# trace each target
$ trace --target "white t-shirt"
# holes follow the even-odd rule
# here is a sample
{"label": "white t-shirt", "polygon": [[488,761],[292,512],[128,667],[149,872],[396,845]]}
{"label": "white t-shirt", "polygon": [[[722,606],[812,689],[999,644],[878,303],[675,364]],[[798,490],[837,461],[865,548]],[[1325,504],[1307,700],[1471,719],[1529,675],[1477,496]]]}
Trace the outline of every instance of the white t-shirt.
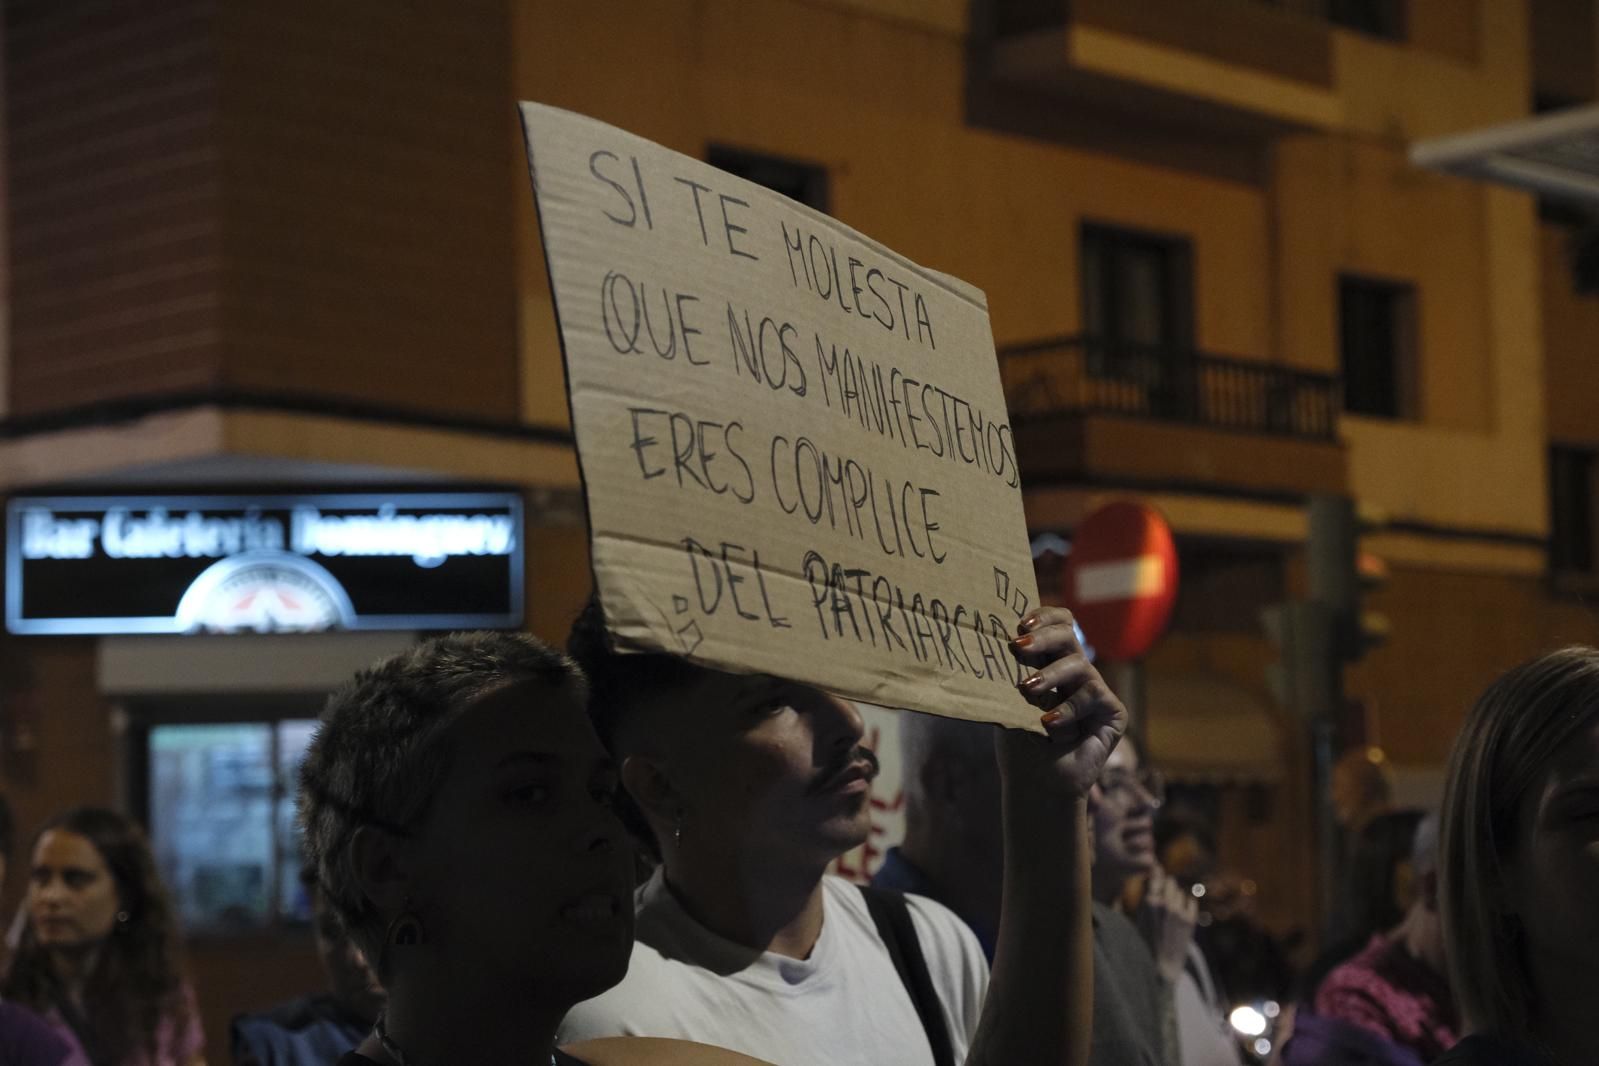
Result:
{"label": "white t-shirt", "polygon": [[[561,1023],[559,1043],[623,1035],[689,1039],[738,1051],[783,1066],[832,1066],[867,1063],[877,1066],[931,1066],[933,1055],[918,1016],[858,889],[840,878],[824,877],[824,917],[821,933],[809,959],[799,960],[737,946],[704,928],[681,908],[659,873],[638,891],[636,939],[627,976],[618,986],[575,1007]],[[957,1063],[963,1062],[977,1026],[988,979],[988,964],[974,935],[952,911],[930,900],[909,895],[910,914],[939,999]]]}
{"label": "white t-shirt", "polygon": [[1175,987],[1174,996],[1183,1066],[1236,1066],[1239,1060],[1239,1046],[1224,1016],[1224,1006],[1217,1001],[1217,995],[1205,956],[1196,943],[1189,943],[1187,964]]}

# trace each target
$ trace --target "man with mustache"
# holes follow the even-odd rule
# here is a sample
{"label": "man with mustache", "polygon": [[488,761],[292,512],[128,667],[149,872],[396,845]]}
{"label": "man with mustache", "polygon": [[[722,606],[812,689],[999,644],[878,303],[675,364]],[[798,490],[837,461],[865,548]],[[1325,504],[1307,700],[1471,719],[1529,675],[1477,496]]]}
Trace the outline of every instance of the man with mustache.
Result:
{"label": "man with mustache", "polygon": [[1081,652],[1067,611],[1045,607],[1024,619],[1010,650],[1031,672],[1020,688],[1042,713],[1049,737],[991,728],[1000,765],[1007,861],[993,978],[977,940],[952,911],[920,897],[869,896],[824,870],[867,837],[868,793],[877,760],[862,745],[864,726],[853,704],[801,684],[765,676],[727,674],[666,654],[618,654],[610,645],[599,609],[592,601],[569,638],[569,649],[590,676],[595,723],[620,764],[637,831],[656,846],[663,867],[638,891],[636,945],[624,983],[571,1011],[561,1029],[562,1041],[626,1035],[692,1038],[781,1064],[871,1063],[875,1066],[953,1066],[958,1063],[1086,1063],[1091,980],[1086,796],[1125,726],[1125,711]]}

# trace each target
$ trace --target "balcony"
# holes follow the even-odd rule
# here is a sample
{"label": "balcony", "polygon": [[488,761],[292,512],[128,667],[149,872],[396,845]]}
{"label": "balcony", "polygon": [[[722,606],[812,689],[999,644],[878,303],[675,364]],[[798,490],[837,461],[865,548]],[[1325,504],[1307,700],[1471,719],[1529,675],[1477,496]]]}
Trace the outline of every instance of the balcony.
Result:
{"label": "balcony", "polygon": [[1270,495],[1342,490],[1346,482],[1344,452],[1337,433],[1341,399],[1337,377],[1262,362],[1070,336],[1005,347],[998,356],[1022,471],[1030,480],[1117,480],[1223,489]]}
{"label": "balcony", "polygon": [[1336,84],[1332,27],[1346,24],[1347,0],[994,0],[994,36],[988,71],[997,81],[1052,97],[1125,110],[1129,115],[1159,115],[1169,122],[1194,125],[1231,137],[1269,137],[1292,131],[1336,129],[1343,121],[1343,105]]}

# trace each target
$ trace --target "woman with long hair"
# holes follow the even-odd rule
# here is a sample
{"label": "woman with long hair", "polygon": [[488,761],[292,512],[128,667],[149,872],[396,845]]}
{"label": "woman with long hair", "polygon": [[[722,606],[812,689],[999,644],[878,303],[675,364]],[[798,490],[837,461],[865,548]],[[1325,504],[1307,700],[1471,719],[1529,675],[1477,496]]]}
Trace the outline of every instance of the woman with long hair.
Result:
{"label": "woman with long hair", "polygon": [[204,1066],[203,1037],[192,991],[185,979],[174,912],[144,836],[133,822],[112,811],[88,807],[69,810],[49,821],[37,836],[32,850],[25,928],[1,989],[7,999],[27,1005],[72,1034],[96,1066]]}
{"label": "woman with long hair", "polygon": [[593,1066],[754,1063],[744,1056],[674,1041],[600,1041],[565,1049],[553,1048],[556,1028],[569,1007],[619,983],[628,965],[633,933],[633,856],[612,806],[618,776],[587,718],[585,680],[571,661],[526,634],[484,632],[435,637],[362,673],[331,696],[300,773],[300,817],[320,890],[389,993],[371,1037],[341,1061],[344,1066],[451,1066],[456,1063],[586,1064]]}
{"label": "woman with long hair", "polygon": [[1454,992],[1470,1035],[1437,1062],[1451,1066],[1590,1066],[1599,1061],[1599,830],[1599,649],[1572,646],[1523,664],[1499,678],[1479,698],[1456,741],[1449,763],[1442,814],[1440,898],[1445,945]]}

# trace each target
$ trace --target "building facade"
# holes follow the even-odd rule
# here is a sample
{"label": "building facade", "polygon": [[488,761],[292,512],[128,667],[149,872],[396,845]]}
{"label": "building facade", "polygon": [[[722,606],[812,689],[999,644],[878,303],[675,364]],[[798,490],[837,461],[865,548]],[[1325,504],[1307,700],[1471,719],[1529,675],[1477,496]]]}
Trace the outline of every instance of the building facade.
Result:
{"label": "building facade", "polygon": [[[1371,603],[1391,617],[1393,636],[1347,675],[1360,733],[1389,752],[1407,799],[1428,803],[1464,708],[1494,673],[1550,645],[1595,635],[1580,598],[1595,573],[1599,382],[1585,365],[1599,300],[1578,290],[1568,263],[1574,223],[1525,195],[1414,169],[1405,155],[1412,140],[1526,115],[1538,100],[1589,100],[1599,88],[1594,4],[1577,0],[1146,0],[480,0],[399,10],[382,3],[236,5],[209,0],[96,7],[13,0],[5,10],[8,331],[0,391],[0,491],[12,498],[495,491],[522,501],[525,626],[556,641],[587,593],[586,547],[557,336],[513,103],[532,99],[592,115],[805,200],[912,258],[987,292],[1046,595],[1058,587],[1056,546],[1101,502],[1132,497],[1161,509],[1177,534],[1184,578],[1172,631],[1147,659],[1138,707],[1151,754],[1219,825],[1221,860],[1256,883],[1258,912],[1279,933],[1317,923],[1307,725],[1272,699],[1260,610],[1303,591],[1308,496],[1348,494],[1389,517],[1365,544],[1392,573]],[[25,829],[72,802],[112,803],[148,820],[158,754],[197,736],[207,774],[268,772],[255,801],[282,799],[278,753],[329,683],[410,632],[256,636],[0,636],[0,779]],[[213,1042],[232,1012],[316,984],[302,935],[273,908],[265,919],[191,937]],[[265,750],[219,734],[160,732],[198,726],[277,729]],[[16,863],[4,902],[20,898]]]}

